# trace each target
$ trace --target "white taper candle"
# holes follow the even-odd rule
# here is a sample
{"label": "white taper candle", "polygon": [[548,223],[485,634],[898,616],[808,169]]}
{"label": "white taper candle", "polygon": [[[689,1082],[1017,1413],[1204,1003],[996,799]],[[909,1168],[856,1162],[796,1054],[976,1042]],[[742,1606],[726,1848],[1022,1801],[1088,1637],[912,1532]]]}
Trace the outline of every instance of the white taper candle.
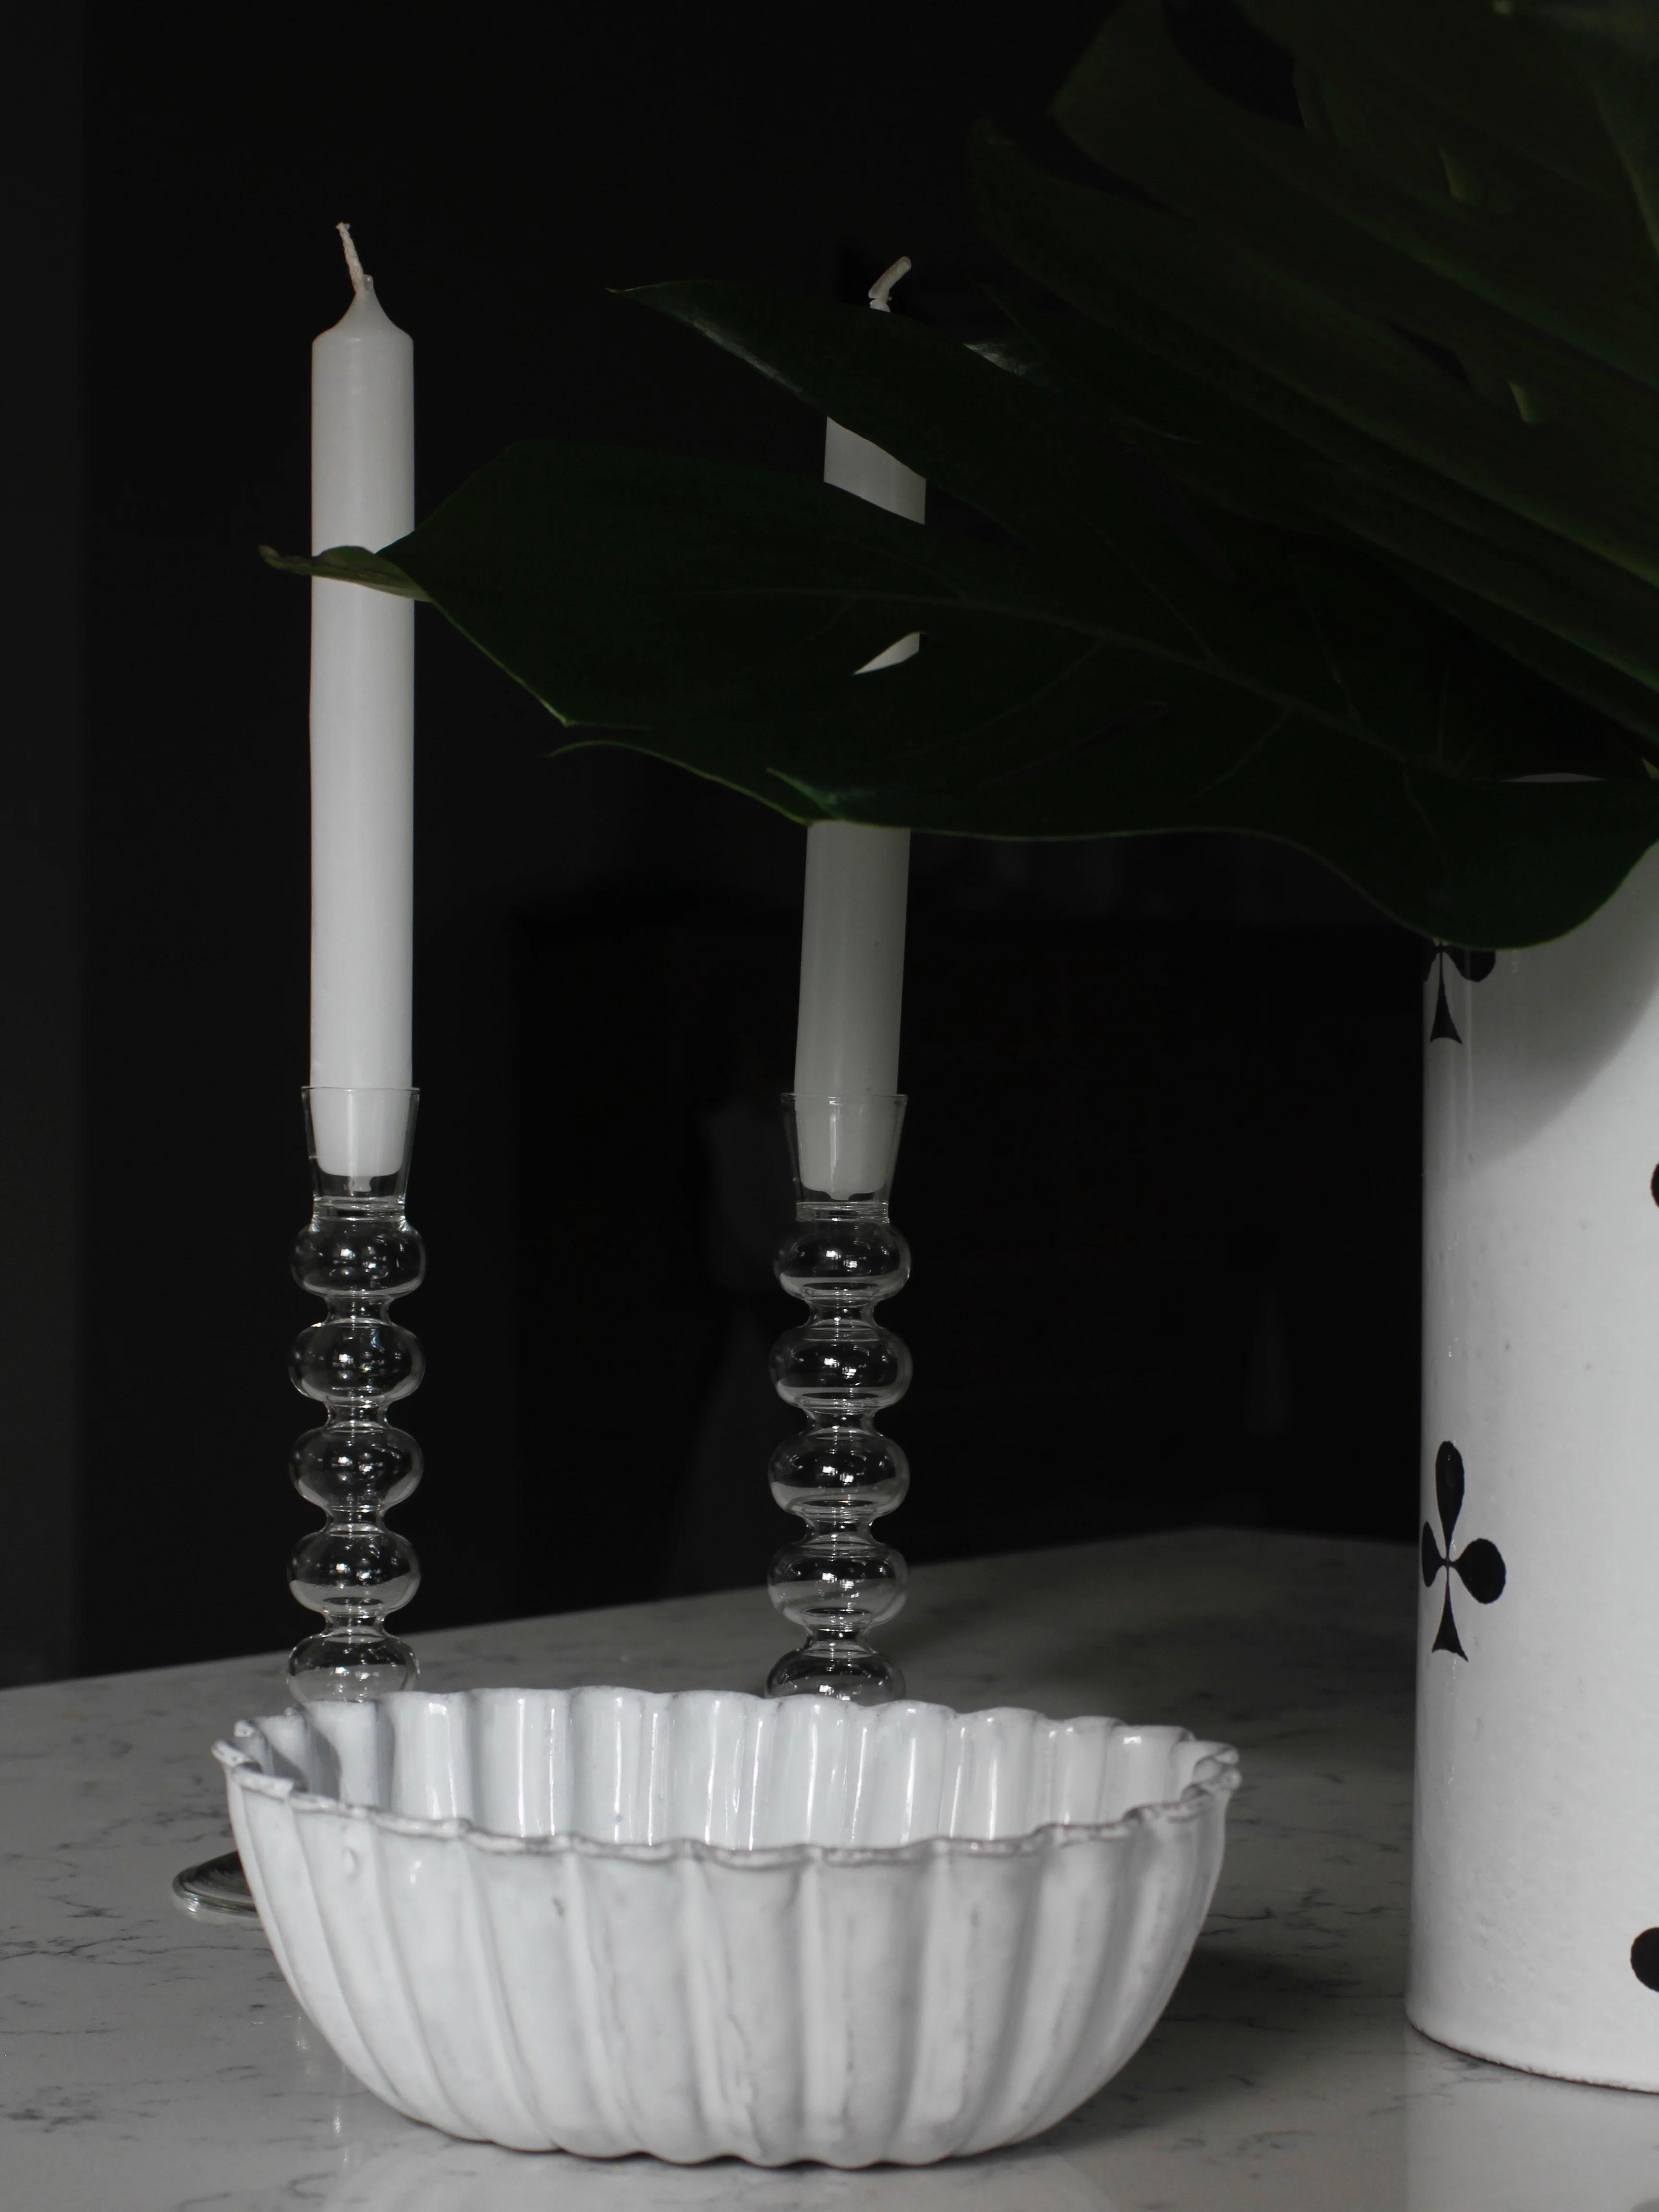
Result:
{"label": "white taper candle", "polygon": [[[908,831],[824,821],[808,830],[794,1089],[798,1098],[834,1097],[848,1100],[893,1093],[897,1088],[909,840]],[[826,424],[824,480],[920,525],[925,518],[926,481],[874,444],[832,421]],[[837,1143],[798,1111],[804,1182],[840,1198],[874,1188],[880,1165],[843,1131]],[[866,665],[865,674],[891,665],[915,653],[920,641],[915,634],[899,640]],[[891,287],[911,264],[902,258],[870,290],[872,307],[886,313]]]}
{"label": "white taper candle", "polygon": [[[410,1086],[413,919],[413,605],[356,585],[318,580],[312,584],[311,761],[312,819],[312,1085],[394,1091]],[[414,527],[413,344],[384,313],[343,224],[339,225],[355,295],[345,317],[313,343],[312,550],[349,544],[380,549]],[[325,1163],[354,1173],[384,1173],[386,1165],[361,1158]],[[370,1123],[338,1143],[374,1148]]]}

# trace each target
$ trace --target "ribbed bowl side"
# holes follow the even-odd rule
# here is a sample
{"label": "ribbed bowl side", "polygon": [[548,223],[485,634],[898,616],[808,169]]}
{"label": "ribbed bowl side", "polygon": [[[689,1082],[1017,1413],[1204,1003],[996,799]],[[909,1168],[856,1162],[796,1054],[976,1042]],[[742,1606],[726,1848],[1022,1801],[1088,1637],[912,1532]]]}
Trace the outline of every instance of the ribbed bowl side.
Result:
{"label": "ribbed bowl side", "polygon": [[957,2148],[970,2153],[1041,2133],[1091,2097],[1129,2060],[1163,2013],[1202,1925],[1219,1870],[1224,1805],[1211,1800],[1185,1820],[1150,1818],[1116,1837],[1063,1838],[1044,1858],[1024,1985],[1006,2014],[1005,2053],[986,2079],[984,2100]]}
{"label": "ribbed bowl side", "polygon": [[680,1854],[651,1864],[644,1911],[636,1869],[612,1858],[583,1853],[580,1863],[613,2093],[632,2100],[633,2142],[661,2158],[692,2161],[729,2153],[766,2165],[802,2155],[795,2116],[802,2063],[803,1994],[788,1970],[803,1869],[797,1865],[734,1869]]}
{"label": "ribbed bowl side", "polygon": [[298,1822],[287,1793],[247,1787],[234,1778],[228,1793],[233,1832],[259,1916],[285,1979],[299,2003],[352,2074],[384,2100],[407,2111],[380,2063],[370,2039],[361,2031],[343,1987],[310,1875]]}
{"label": "ribbed bowl side", "polygon": [[[301,1803],[293,1809],[310,1886],[345,2007],[392,2088],[391,2101],[402,2110],[460,2136],[473,2135],[477,2129],[449,2094],[422,2031],[386,1884],[384,1857],[374,1825],[331,1808]],[[453,2011],[458,2013],[465,1997],[451,1975],[446,1985]],[[441,1844],[428,1843],[429,1856],[447,1858],[454,1855]]]}
{"label": "ribbed bowl side", "polygon": [[[499,1972],[500,1996],[506,2028],[513,2039],[543,2148],[556,2146],[588,2157],[611,2157],[639,2148],[660,2082],[635,2072],[625,2037],[619,2031],[611,1958],[615,1945],[610,1930],[596,1924],[586,1860],[574,1851],[550,1854],[494,1853],[485,1844],[470,1854]],[[662,1923],[660,1866],[636,1866],[641,1940],[648,1944]]]}
{"label": "ribbed bowl side", "polygon": [[460,2117],[452,2131],[526,2149],[547,2148],[550,2139],[539,2112],[503,1993],[507,1966],[479,1892],[495,1869],[479,1867],[477,1852],[463,1843],[434,1848],[429,1836],[381,1826],[374,1830],[382,1911],[405,1998],[410,2043],[418,2050],[443,2106]]}
{"label": "ribbed bowl side", "polygon": [[792,1935],[793,1970],[802,2012],[799,2137],[805,2155],[835,2165],[855,2166],[892,2155],[911,2096],[929,1953],[938,1938],[928,1924],[936,1861],[929,1855],[857,1868],[814,1863],[803,1871]]}
{"label": "ribbed bowl side", "polygon": [[[961,2148],[1007,2048],[1010,2002],[1016,2004],[1030,1959],[1030,1926],[1052,1850],[1012,1858],[940,1854],[929,1864],[927,1890],[917,1918],[921,1942],[915,1996],[905,2053],[904,2092],[889,2143],[881,2154],[905,2162],[926,2162]],[[848,1894],[847,1911],[856,1911],[856,1899]]]}
{"label": "ribbed bowl side", "polygon": [[1000,2016],[988,2001],[971,2081],[964,2082],[961,2119],[952,2136],[953,2150],[980,2149],[1031,2133],[1079,2100],[1087,2089],[1066,2098],[1072,2080],[1092,2075],[1097,2044],[1119,2019],[1119,1993],[1106,1977],[1115,1936],[1132,1910],[1127,1892],[1138,1872],[1137,1838],[1130,1836],[1103,1844],[1059,1845],[1033,1862],[1018,1952],[1007,1962]]}

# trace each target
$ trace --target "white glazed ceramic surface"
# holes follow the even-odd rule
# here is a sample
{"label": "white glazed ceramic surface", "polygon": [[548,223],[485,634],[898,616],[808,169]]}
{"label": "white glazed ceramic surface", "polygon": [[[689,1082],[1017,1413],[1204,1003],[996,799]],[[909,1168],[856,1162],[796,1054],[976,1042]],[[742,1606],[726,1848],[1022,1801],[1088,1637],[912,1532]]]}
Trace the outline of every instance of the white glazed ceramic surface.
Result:
{"label": "white glazed ceramic surface", "polygon": [[[1483,2057],[1584,2081],[1659,2090],[1659,1993],[1636,1970],[1659,1976],[1659,1212],[1651,1188],[1659,1154],[1659,855],[1650,854],[1608,906],[1565,940],[1498,957],[1492,973],[1472,981],[1445,961],[1447,1004],[1458,1034],[1427,1044],[1425,1278],[1425,1571],[1422,1597],[1410,2018],[1430,2035]],[[1448,1445],[1458,1455],[1465,1489],[1448,1541],[1435,1462]],[[1500,1594],[1490,1555],[1475,1559],[1473,1594],[1458,1564],[1475,1542],[1495,1547],[1504,1564]],[[1441,1635],[1449,1592],[1455,1650]]]}
{"label": "white glazed ceramic surface", "polygon": [[602,2157],[644,2149],[667,2160],[921,2163],[1035,2136],[1091,2095],[1137,2049],[1168,2001],[1204,1917],[1219,1869],[1237,1754],[1176,1729],[1001,1709],[967,1715],[916,1702],[868,1710],[828,1699],[586,1688],[404,1694],[238,1724],[235,1745],[219,1745],[236,1838],[271,1945],[298,1999],[353,2073],[396,2109],[459,2136]]}

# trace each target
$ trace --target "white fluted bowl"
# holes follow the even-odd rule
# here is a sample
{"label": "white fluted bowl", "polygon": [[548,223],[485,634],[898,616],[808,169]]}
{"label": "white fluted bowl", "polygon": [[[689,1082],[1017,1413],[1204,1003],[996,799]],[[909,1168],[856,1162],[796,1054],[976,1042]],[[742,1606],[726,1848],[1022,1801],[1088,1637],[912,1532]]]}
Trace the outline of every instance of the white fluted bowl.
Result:
{"label": "white fluted bowl", "polygon": [[295,1995],[354,2075],[398,2111],[458,2136],[602,2157],[642,2150],[678,2162],[733,2154],[753,2162],[924,2163],[1035,2136],[1091,2095],[1138,2048],[1167,2002],[1203,1920],[1219,1869],[1237,1753],[1177,1729],[1000,1709],[966,1715],[914,1701],[868,1710],[830,1699],[595,1688],[401,1694],[238,1723],[234,1745],[219,1744],[236,1838],[266,1932]]}

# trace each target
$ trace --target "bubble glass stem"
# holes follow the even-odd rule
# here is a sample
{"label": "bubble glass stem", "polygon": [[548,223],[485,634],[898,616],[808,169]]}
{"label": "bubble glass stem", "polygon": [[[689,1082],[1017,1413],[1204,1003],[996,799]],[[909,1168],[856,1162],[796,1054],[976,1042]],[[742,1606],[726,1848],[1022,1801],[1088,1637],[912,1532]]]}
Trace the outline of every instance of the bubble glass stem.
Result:
{"label": "bubble glass stem", "polygon": [[[325,1514],[324,1524],[301,1540],[289,1561],[289,1588],[299,1602],[321,1616],[322,1627],[296,1644],[286,1667],[289,1691],[301,1703],[358,1699],[409,1686],[416,1677],[416,1655],[385,1626],[385,1615],[407,1603],[418,1585],[418,1565],[409,1540],[386,1525],[385,1514],[414,1492],[422,1474],[422,1454],[413,1437],[390,1419],[391,1408],[420,1384],[425,1363],[417,1339],[392,1316],[392,1303],[417,1287],[424,1273],[424,1249],[404,1210],[418,1092],[409,1091],[313,1088],[303,1093],[314,1199],[311,1217],[294,1242],[291,1263],[295,1281],[323,1302],[325,1314],[295,1339],[289,1366],[295,1389],[325,1409],[325,1420],[300,1437],[290,1455],[290,1477],[301,1497]],[[239,1857],[234,1851],[184,1870],[172,1885],[179,1905],[197,1917],[245,1920],[255,1912]]]}
{"label": "bubble glass stem", "polygon": [[875,1429],[875,1417],[902,1398],[911,1379],[911,1357],[902,1340],[874,1319],[874,1307],[902,1289],[909,1272],[909,1248],[889,1218],[888,1200],[906,1101],[898,1096],[842,1098],[790,1094],[783,1101],[796,1177],[796,1220],[775,1262],[780,1285],[807,1306],[808,1319],[781,1337],[772,1352],[771,1373],[779,1395],[805,1415],[806,1428],[775,1450],[769,1469],[774,1499],[805,1522],[806,1534],[776,1553],[768,1579],[772,1602],[805,1636],[772,1668],[766,1686],[770,1695],[820,1694],[872,1705],[905,1694],[902,1670],[871,1645],[871,1632],[902,1606],[907,1570],[901,1554],[873,1535],[872,1522],[900,1504],[908,1486],[908,1466],[902,1448]]}
{"label": "bubble glass stem", "polygon": [[362,1698],[408,1687],[417,1666],[409,1645],[386,1631],[384,1616],[408,1603],[419,1583],[419,1569],[409,1540],[385,1525],[384,1514],[411,1494],[421,1479],[422,1456],[413,1437],[390,1420],[391,1407],[419,1387],[425,1358],[414,1334],[392,1316],[392,1303],[416,1289],[424,1275],[424,1248],[404,1213],[417,1092],[353,1094],[376,1102],[370,1122],[385,1169],[379,1174],[345,1175],[325,1167],[319,1138],[335,1120],[335,1093],[306,1092],[314,1195],[312,1218],[295,1239],[291,1263],[295,1281],[325,1304],[325,1316],[300,1334],[289,1356],[294,1387],[325,1409],[325,1421],[301,1437],[290,1454],[290,1475],[300,1495],[325,1515],[325,1525],[301,1541],[289,1564],[289,1589],[299,1602],[321,1615],[324,1627],[296,1645],[287,1667],[289,1688],[301,1702]]}

